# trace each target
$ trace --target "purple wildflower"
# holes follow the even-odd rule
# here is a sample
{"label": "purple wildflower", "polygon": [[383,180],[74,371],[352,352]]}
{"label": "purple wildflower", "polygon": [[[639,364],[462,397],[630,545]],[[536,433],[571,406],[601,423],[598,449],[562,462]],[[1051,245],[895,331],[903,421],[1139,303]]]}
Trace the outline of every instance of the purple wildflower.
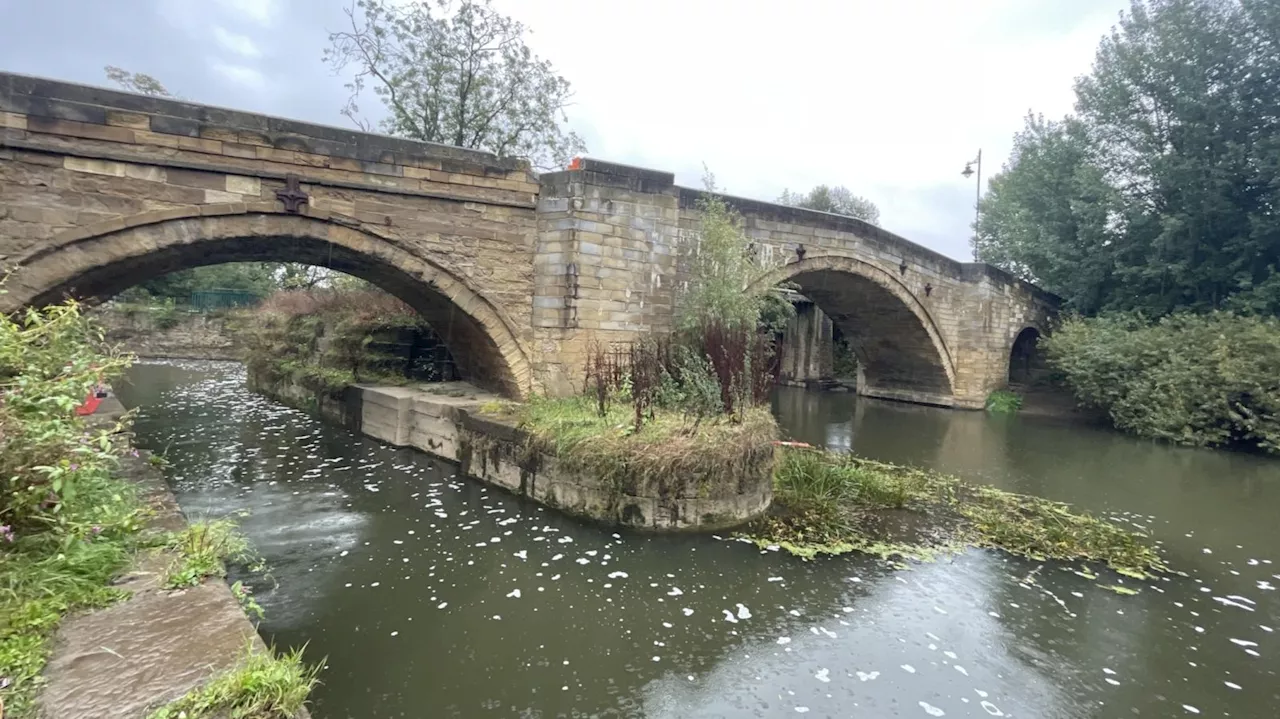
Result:
{"label": "purple wildflower", "polygon": [[9,525],[0,525],[0,536],[7,542],[12,543],[15,539],[15,535]]}

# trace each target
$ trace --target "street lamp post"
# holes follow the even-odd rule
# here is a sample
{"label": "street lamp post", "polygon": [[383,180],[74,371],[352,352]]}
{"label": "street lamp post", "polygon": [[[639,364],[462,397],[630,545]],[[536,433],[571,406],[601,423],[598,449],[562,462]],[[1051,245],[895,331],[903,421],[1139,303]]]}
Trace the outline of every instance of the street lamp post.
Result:
{"label": "street lamp post", "polygon": [[974,262],[979,262],[978,251],[978,225],[980,209],[981,184],[982,170],[982,151],[979,149],[976,159],[967,162],[962,174],[966,179],[975,174],[974,167],[976,163],[975,212],[974,233],[972,241],[972,249]]}

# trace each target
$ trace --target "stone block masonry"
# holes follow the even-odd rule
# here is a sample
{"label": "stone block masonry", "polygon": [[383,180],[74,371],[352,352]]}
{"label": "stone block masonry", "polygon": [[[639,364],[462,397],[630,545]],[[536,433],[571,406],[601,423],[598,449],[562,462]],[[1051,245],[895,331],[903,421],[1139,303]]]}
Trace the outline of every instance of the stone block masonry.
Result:
{"label": "stone block masonry", "polygon": [[[0,298],[0,312],[71,296],[97,301],[163,273],[196,265],[236,261],[290,261],[321,265],[359,276],[398,296],[423,314],[448,347],[464,379],[507,396],[541,392],[559,395],[581,390],[584,362],[591,344],[624,344],[670,328],[700,227],[699,191],[675,186],[673,174],[584,158],[568,170],[535,176],[523,162],[474,151],[0,72],[0,264],[17,269]],[[958,262],[867,223],[845,217],[731,197],[760,264],[761,277],[748,291],[761,292],[788,282],[816,304],[852,346],[864,374],[857,390],[872,396],[956,407],[980,408],[988,392],[1006,385],[1013,340],[1028,326],[1046,332],[1058,299],[989,265]]]}
{"label": "stone block masonry", "polygon": [[345,388],[339,401],[335,396],[310,391],[286,380],[274,382],[250,375],[250,385],[257,391],[287,404],[317,412],[320,416],[396,447],[410,447],[459,463],[462,474],[584,519],[650,531],[712,531],[738,526],[765,513],[772,499],[772,463],[756,474],[744,473],[733,486],[665,496],[613,485],[604,479],[565,470],[552,455],[531,452],[525,434],[508,421],[492,418],[481,409],[500,398],[462,382],[404,387],[357,385]]}
{"label": "stone block masonry", "polygon": [[188,312],[184,310],[171,311],[144,306],[126,307],[107,305],[94,311],[93,316],[105,330],[106,340],[141,358],[162,359],[242,360],[242,350],[229,326],[227,313]]}

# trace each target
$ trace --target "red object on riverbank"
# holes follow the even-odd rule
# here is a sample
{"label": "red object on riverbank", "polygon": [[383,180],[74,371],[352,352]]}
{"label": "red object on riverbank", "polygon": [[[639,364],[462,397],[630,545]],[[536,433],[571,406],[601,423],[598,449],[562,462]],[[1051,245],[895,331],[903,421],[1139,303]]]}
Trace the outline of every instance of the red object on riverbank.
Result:
{"label": "red object on riverbank", "polygon": [[93,414],[101,403],[102,399],[107,396],[107,392],[100,387],[90,392],[83,403],[79,406],[75,408],[75,413],[80,416],[85,416]]}

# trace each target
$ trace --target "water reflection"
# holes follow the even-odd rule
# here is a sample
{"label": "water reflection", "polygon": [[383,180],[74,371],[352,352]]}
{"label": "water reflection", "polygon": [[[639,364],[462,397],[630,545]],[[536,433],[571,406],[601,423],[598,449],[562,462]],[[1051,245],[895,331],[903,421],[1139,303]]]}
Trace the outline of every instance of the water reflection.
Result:
{"label": "water reflection", "polygon": [[[216,515],[248,508],[245,529],[270,562],[278,588],[259,582],[266,636],[329,658],[314,710],[315,717],[478,716],[561,717],[990,716],[1063,717],[1182,715],[1184,703],[1207,715],[1275,716],[1276,594],[1262,587],[1280,568],[1267,562],[1279,536],[1274,526],[1248,522],[1268,509],[1247,504],[1275,498],[1274,469],[1246,458],[1203,459],[1090,431],[992,422],[986,417],[797,392],[779,392],[777,413],[797,438],[848,446],[883,459],[929,465],[1069,500],[1086,496],[1097,509],[1156,526],[1180,559],[1195,559],[1197,578],[1171,580],[1136,597],[1119,597],[1068,571],[980,551],[899,572],[854,556],[806,564],[732,540],[625,535],[582,524],[455,476],[455,467],[412,451],[391,449],[249,394],[238,365],[174,363],[136,367],[121,398],[142,408],[137,427],[140,442],[171,456],[170,478],[187,513]],[[1216,477],[1191,478],[1208,461],[1255,469],[1251,487],[1211,492]],[[1227,506],[1186,507],[1185,491],[1193,502],[1215,497]],[[1148,462],[1160,478],[1135,473]]]}

